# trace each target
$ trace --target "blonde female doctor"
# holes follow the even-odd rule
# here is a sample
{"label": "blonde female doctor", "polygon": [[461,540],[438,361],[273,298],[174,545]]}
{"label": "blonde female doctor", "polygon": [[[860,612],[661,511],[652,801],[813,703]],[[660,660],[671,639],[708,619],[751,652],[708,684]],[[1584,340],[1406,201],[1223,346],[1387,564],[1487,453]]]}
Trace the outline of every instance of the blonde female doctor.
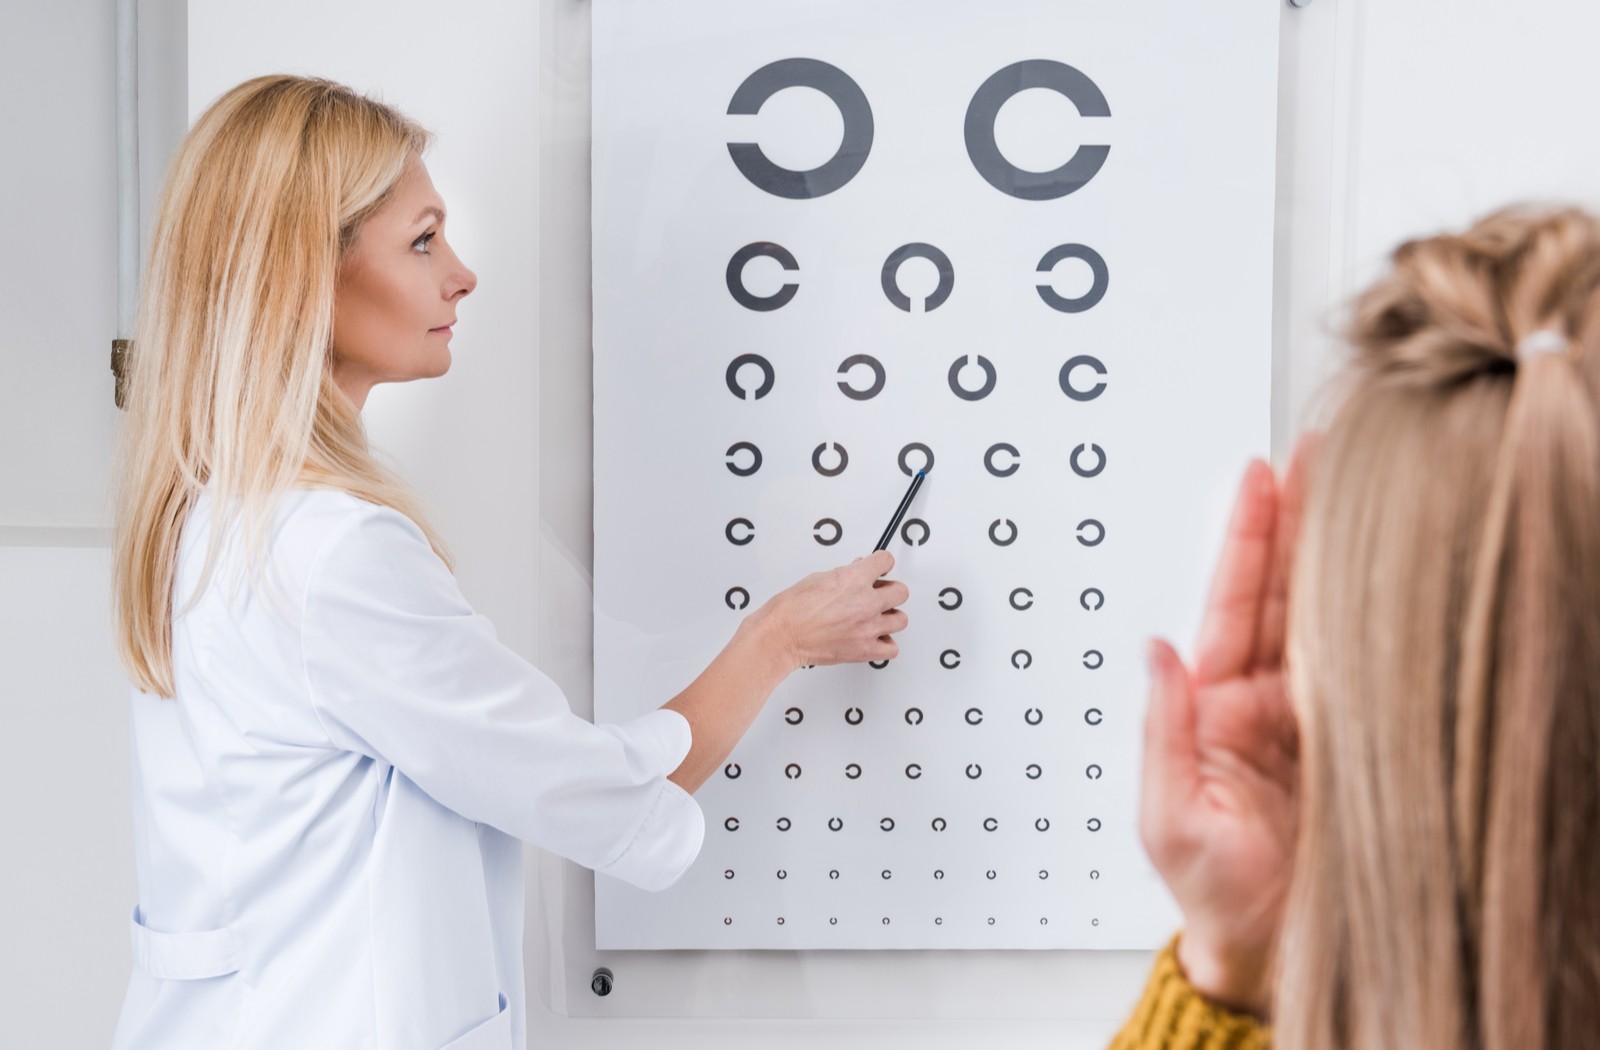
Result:
{"label": "blonde female doctor", "polygon": [[502,645],[459,593],[441,543],[405,486],[368,453],[359,413],[373,385],[444,374],[458,307],[477,282],[445,239],[446,210],[421,161],[427,134],[395,110],[326,81],[272,75],[233,88],[197,121],[174,159],[152,242],[134,353],[115,555],[119,650],[132,682],[133,790],[139,898],[131,919],[134,968],[115,1040],[116,1048],[288,1048],[506,1050],[524,1047],[521,840],[647,889],[669,886],[697,856],[704,823],[691,794],[722,762],[775,686],[797,666],[894,657],[906,587],[884,579],[893,559],[884,552],[803,580],[750,614],[702,675],[659,709],[621,726],[597,726],[574,716],[554,683]]}

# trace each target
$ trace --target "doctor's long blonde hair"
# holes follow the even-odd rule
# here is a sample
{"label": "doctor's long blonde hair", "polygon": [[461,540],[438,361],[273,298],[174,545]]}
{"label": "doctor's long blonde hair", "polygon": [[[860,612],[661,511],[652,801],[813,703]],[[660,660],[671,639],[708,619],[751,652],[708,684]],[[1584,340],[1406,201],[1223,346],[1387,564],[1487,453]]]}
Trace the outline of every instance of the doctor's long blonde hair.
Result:
{"label": "doctor's long blonde hair", "polygon": [[1350,336],[1357,358],[1317,460],[1291,592],[1290,670],[1302,736],[1301,836],[1280,955],[1275,1044],[1294,1050],[1562,1050],[1593,1045],[1600,1027],[1600,221],[1580,211],[1521,208],[1493,214],[1464,233],[1411,242],[1396,250],[1391,271],[1357,301]]}
{"label": "doctor's long blonde hair", "polygon": [[198,494],[208,488],[213,503],[209,553],[195,590],[204,588],[227,530],[240,527],[245,549],[259,568],[273,512],[281,495],[296,484],[341,489],[362,499],[395,508],[418,522],[443,558],[446,552],[407,487],[375,460],[368,447],[357,409],[331,380],[330,344],[338,263],[364,220],[386,202],[408,159],[428,146],[429,134],[394,109],[330,81],[275,74],[250,80],[225,93],[199,118],[178,149],[168,175],[152,238],[132,350],[115,535],[114,597],[119,655],[133,684],[160,697],[175,694],[171,645],[179,537]]}

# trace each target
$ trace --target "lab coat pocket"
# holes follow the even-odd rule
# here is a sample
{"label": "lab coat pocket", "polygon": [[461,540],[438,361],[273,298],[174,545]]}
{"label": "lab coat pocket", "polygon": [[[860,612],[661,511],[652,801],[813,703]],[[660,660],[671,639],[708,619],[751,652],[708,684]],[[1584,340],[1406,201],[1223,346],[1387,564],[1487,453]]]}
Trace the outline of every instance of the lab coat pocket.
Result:
{"label": "lab coat pocket", "polygon": [[171,980],[198,980],[222,976],[236,972],[239,968],[237,942],[230,927],[198,932],[166,932],[155,930],[146,925],[139,909],[135,906],[131,918],[130,932],[133,963],[138,969],[152,977]]}
{"label": "lab coat pocket", "polygon": [[512,1050],[511,1020],[506,996],[502,995],[498,997],[499,1009],[497,1014],[444,1046],[439,1050]]}

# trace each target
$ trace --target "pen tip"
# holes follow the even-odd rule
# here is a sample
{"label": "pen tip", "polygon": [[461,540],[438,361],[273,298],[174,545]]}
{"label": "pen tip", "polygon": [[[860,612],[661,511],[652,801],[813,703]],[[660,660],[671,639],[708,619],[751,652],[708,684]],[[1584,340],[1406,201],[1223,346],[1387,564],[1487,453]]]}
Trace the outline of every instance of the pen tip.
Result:
{"label": "pen tip", "polygon": [[926,474],[926,470],[918,470],[917,477],[921,478],[925,478]]}

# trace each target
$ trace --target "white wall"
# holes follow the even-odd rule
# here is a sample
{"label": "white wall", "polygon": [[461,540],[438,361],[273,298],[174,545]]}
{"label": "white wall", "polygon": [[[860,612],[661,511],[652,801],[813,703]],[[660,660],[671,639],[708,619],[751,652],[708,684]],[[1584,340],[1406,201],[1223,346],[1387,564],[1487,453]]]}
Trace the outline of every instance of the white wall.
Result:
{"label": "white wall", "polygon": [[[589,443],[587,325],[585,0],[485,0],[447,7],[418,0],[286,0],[272,5],[206,0],[143,0],[146,197],[190,106],[257,70],[294,67],[377,87],[442,134],[430,165],[452,209],[453,236],[483,282],[463,309],[452,375],[432,385],[378,391],[369,411],[374,434],[434,503],[460,557],[463,587],[512,645],[551,670],[582,710],[588,700]],[[1,894],[11,917],[0,945],[0,1047],[102,1046],[110,1035],[128,966],[125,914],[133,899],[123,691],[108,646],[104,496],[114,423],[106,361],[115,310],[110,0],[8,1],[0,10],[0,198],[7,210],[0,270],[0,654]],[[1594,201],[1600,146],[1589,134],[1588,42],[1600,31],[1600,9],[1558,0],[1320,0],[1283,14],[1273,443],[1280,454],[1334,355],[1325,329],[1331,306],[1359,286],[1398,237],[1460,223],[1502,200],[1526,195]],[[1094,1046],[1108,1024],[1044,1019],[964,1022],[579,1019],[552,1012],[626,1011],[624,992],[677,966],[689,989],[721,979],[717,964],[682,956],[610,959],[622,983],[612,1005],[584,999],[584,880],[546,858],[530,916],[530,1030],[542,1044],[577,1047],[805,1045],[870,1046],[886,1041],[929,1045]],[[742,977],[756,1006],[779,980],[825,983],[848,971],[783,957],[748,962]],[[1108,1004],[1136,992],[1137,967],[1106,976]],[[226,49],[183,55],[188,27],[227,40]],[[907,957],[897,963],[938,992],[939,964]],[[855,1013],[872,1013],[874,989],[862,987]]]}
{"label": "white wall", "polygon": [[[117,423],[109,361],[116,320],[115,152],[113,3],[108,0],[66,0],[29,4],[7,1],[0,12],[0,197],[4,211],[4,250],[0,250],[0,303],[5,307],[0,345],[0,543],[27,539],[24,528],[96,530],[105,527],[109,455]],[[140,118],[147,138],[141,159],[143,197],[152,200],[168,153],[182,131],[181,113],[173,110],[184,86],[184,0],[143,0]]]}
{"label": "white wall", "polygon": [[[0,437],[0,834],[0,896],[8,913],[0,953],[0,1048],[104,1046],[112,1034],[129,968],[127,923],[135,889],[128,793],[126,687],[112,652],[107,604],[106,493],[116,423],[109,355],[115,320],[113,5],[107,0],[0,3]],[[183,0],[143,0],[141,108],[146,140],[142,162],[146,202],[153,195],[167,154],[181,132],[185,29]]]}

